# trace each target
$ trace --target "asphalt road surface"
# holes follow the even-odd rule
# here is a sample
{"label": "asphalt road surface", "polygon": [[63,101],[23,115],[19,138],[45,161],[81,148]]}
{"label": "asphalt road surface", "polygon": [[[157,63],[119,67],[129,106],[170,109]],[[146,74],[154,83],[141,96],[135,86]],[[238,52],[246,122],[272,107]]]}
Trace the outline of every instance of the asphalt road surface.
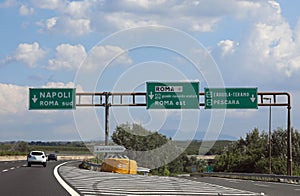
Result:
{"label": "asphalt road surface", "polygon": [[210,177],[184,177],[190,180],[215,184],[222,186],[240,189],[249,191],[253,192],[262,193],[269,196],[299,196],[300,194],[300,185],[283,183],[266,182],[258,181],[245,180],[233,179],[222,178]]}
{"label": "asphalt road surface", "polygon": [[[241,180],[220,178],[204,177],[185,177],[189,181],[166,177],[123,175],[107,173],[94,172],[86,170],[80,170],[76,167],[79,163],[74,163],[61,167],[60,172],[63,176],[81,195],[116,194],[125,194],[123,193],[134,194],[138,193],[147,194],[159,194],[164,195],[185,194],[196,195],[200,194],[215,195],[219,193],[245,195],[257,195],[263,192],[265,195],[278,196],[284,195],[289,196],[300,196],[300,185],[281,183],[274,183],[255,181]],[[28,196],[26,195],[34,196],[61,195],[59,196],[69,195],[61,185],[57,181],[53,174],[54,167],[63,162],[57,161],[49,161],[46,168],[37,164],[31,167],[27,167],[26,161],[4,161],[0,163],[0,195]]]}
{"label": "asphalt road surface", "polygon": [[53,161],[47,162],[47,167],[44,168],[42,165],[32,165],[32,167],[27,167],[27,161],[4,161],[0,163],[0,195],[27,196],[43,196],[58,195],[60,196],[69,195],[61,185],[57,181],[53,174],[54,167],[62,162],[59,161]]}

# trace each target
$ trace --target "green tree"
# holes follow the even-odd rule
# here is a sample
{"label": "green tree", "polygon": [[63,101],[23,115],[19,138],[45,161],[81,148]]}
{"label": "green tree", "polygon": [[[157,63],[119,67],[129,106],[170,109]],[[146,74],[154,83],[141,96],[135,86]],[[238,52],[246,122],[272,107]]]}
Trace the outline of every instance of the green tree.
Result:
{"label": "green tree", "polygon": [[[269,162],[268,159],[269,155],[268,150],[268,135],[264,131],[260,134],[258,129],[254,129],[246,135],[245,139],[241,138],[239,140],[228,146],[220,156],[217,156],[214,166],[215,171],[240,172],[245,172],[252,173],[250,172],[261,173],[268,173],[268,166]],[[272,156],[271,160],[272,172],[275,174],[286,174],[287,140],[287,131],[280,128],[273,131],[271,137],[271,152]],[[292,145],[293,167],[293,175],[300,175],[300,135],[298,131],[292,128]]]}
{"label": "green tree", "polygon": [[236,142],[229,146],[226,150],[222,155],[217,157],[216,162],[214,167],[215,171],[239,172],[261,172],[261,165],[257,165],[258,162],[264,163],[263,159],[266,159],[267,149],[267,135],[263,132],[261,135],[256,127],[254,130],[246,134],[245,139],[241,138]]}
{"label": "green tree", "polygon": [[[170,143],[170,139],[168,139],[163,135],[156,132],[152,132],[144,128],[140,125],[136,124],[131,125],[127,123],[128,124],[122,124],[116,127],[116,131],[112,134],[112,138],[113,142],[119,145],[123,145],[128,151],[126,152],[129,157],[137,161],[139,165],[147,167],[153,166],[157,167],[166,164],[168,159],[172,156],[171,147],[167,148],[163,148],[166,150],[159,150],[159,147],[166,145],[173,145]],[[144,152],[147,151],[147,153]],[[175,149],[177,148],[172,148]]]}
{"label": "green tree", "polygon": [[119,145],[123,145],[126,149],[138,151],[146,151],[154,149],[167,143],[168,139],[164,135],[160,134],[157,132],[152,132],[148,130],[147,130],[140,125],[136,124],[131,125],[127,123],[128,124],[122,124],[116,127],[116,131],[112,134],[112,138],[113,142]]}
{"label": "green tree", "polygon": [[180,173],[191,172],[191,167],[195,165],[198,171],[203,171],[204,165],[203,167],[204,162],[198,160],[194,157],[190,158],[184,153],[183,153],[185,149],[179,147],[169,138],[157,132],[152,132],[144,128],[140,125],[136,124],[126,124],[122,124],[116,127],[116,131],[112,134],[112,138],[113,142],[119,145],[123,145],[127,149],[126,154],[129,157],[137,161],[138,165],[145,167],[151,167],[152,174],[163,175],[170,175]]}
{"label": "green tree", "polygon": [[[287,147],[287,131],[282,129],[283,128],[277,128],[277,130],[273,131],[272,136],[272,169],[273,173],[278,174],[286,174],[286,167]],[[300,175],[300,134],[297,129],[291,128],[292,137],[292,146],[293,174],[296,175]]]}

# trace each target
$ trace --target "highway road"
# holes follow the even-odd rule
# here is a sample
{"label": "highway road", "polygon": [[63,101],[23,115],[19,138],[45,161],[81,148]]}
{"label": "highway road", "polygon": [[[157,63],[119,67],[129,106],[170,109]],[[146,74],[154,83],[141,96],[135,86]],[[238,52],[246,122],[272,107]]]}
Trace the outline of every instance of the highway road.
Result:
{"label": "highway road", "polygon": [[222,178],[212,177],[183,177],[190,180],[193,180],[199,182],[203,182],[216,184],[222,186],[241,189],[253,192],[264,193],[265,195],[274,196],[280,196],[284,195],[289,196],[299,196],[300,194],[300,185],[283,183],[266,182],[258,181],[245,180],[233,179]]}
{"label": "highway road", "polygon": [[[112,195],[116,194],[125,195],[133,195],[137,194],[142,195],[207,195],[216,195],[220,194],[227,195],[264,195],[279,196],[283,195],[292,196],[300,195],[300,185],[281,183],[273,183],[254,181],[207,177],[183,177],[179,178],[151,176],[127,175],[99,172],[95,172],[87,170],[82,170],[77,167],[79,162],[74,162],[60,166],[59,172],[64,179],[81,195]],[[59,196],[70,195],[65,190],[58,182],[53,173],[54,168],[58,165],[64,162],[58,161],[53,161],[49,162],[46,168],[39,165],[34,165],[28,168],[25,161],[2,161],[0,164],[0,195],[16,195],[29,196],[41,195],[45,196],[50,195],[61,195]]]}
{"label": "highway road", "polygon": [[61,185],[57,181],[53,174],[54,167],[60,163],[60,161],[56,162],[48,162],[47,167],[44,167],[40,165],[34,165],[31,167],[27,167],[26,161],[0,161],[0,195],[29,196],[37,196],[58,195],[60,196],[69,195]]}

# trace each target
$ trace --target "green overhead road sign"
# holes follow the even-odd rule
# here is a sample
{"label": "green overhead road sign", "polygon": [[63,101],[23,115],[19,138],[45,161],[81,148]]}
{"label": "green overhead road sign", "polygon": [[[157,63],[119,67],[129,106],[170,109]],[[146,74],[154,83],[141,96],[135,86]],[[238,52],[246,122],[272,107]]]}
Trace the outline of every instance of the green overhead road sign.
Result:
{"label": "green overhead road sign", "polygon": [[76,97],[76,89],[72,88],[30,88],[29,91],[29,109],[32,110],[46,110],[67,109],[75,109],[76,105],[75,103]]}
{"label": "green overhead road sign", "polygon": [[147,109],[199,109],[199,82],[146,82],[147,90],[147,95],[146,101],[147,105]]}
{"label": "green overhead road sign", "polygon": [[256,109],[258,108],[257,99],[257,88],[205,88],[205,109]]}

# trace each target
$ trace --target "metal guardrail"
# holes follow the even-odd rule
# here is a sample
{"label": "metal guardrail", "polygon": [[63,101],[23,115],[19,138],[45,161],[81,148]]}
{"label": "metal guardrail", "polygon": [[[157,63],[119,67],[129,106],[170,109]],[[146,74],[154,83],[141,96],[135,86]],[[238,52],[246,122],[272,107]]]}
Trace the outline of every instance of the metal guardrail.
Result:
{"label": "metal guardrail", "polygon": [[293,176],[283,175],[267,174],[247,173],[235,173],[217,172],[211,172],[207,173],[193,173],[189,175],[194,177],[198,176],[203,177],[217,177],[228,178],[241,179],[250,180],[265,181],[276,182],[295,183],[300,184],[300,176]]}

